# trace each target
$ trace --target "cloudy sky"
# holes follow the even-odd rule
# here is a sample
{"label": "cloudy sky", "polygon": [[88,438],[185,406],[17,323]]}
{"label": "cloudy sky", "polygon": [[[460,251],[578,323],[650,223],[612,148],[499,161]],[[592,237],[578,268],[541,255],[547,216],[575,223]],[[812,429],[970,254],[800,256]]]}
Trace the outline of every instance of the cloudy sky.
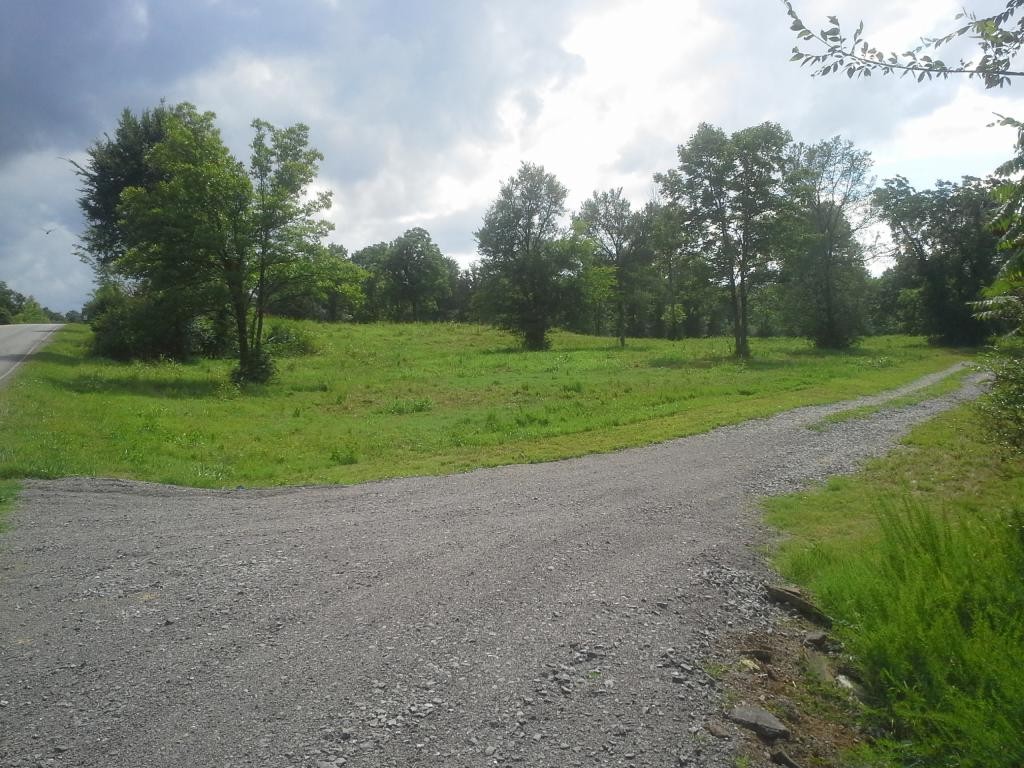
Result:
{"label": "cloudy sky", "polygon": [[[569,187],[572,207],[596,190],[620,186],[639,204],[653,195],[652,174],[675,164],[675,150],[703,120],[733,131],[770,119],[782,123],[798,140],[815,141],[840,133],[874,154],[879,179],[902,173],[919,187],[966,174],[984,176],[1013,152],[1012,130],[986,127],[996,113],[1024,116],[1024,84],[987,92],[978,81],[958,80],[916,85],[906,78],[813,79],[788,59],[795,39],[778,0],[174,0],[4,0],[0,50],[0,280],[58,311],[80,308],[92,287],[92,273],[72,252],[83,225],[77,206],[77,182],[68,159],[82,161],[90,142],[115,128],[120,111],[188,100],[217,114],[223,135],[238,157],[244,159],[254,116],[282,126],[301,121],[310,125],[313,144],[325,154],[319,182],[334,192],[332,239],[353,250],[422,225],[447,253],[466,265],[475,258],[473,232],[498,189],[524,159],[544,165]],[[810,26],[821,27],[834,12],[851,28],[862,18],[872,41],[903,50],[921,36],[949,29],[960,0],[795,0],[795,6]],[[971,9],[990,14],[1003,3],[979,0]]]}

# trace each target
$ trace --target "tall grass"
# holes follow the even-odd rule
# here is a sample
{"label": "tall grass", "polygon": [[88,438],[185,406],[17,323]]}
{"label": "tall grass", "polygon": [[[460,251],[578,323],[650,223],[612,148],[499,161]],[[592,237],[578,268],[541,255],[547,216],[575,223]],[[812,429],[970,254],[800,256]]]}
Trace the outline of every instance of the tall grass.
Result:
{"label": "tall grass", "polygon": [[822,490],[769,501],[768,521],[793,534],[779,548],[775,560],[783,573],[809,586],[838,622],[837,630],[856,660],[872,700],[871,725],[882,735],[867,759],[870,764],[1020,768],[1024,763],[1024,480],[1024,460],[987,442],[967,409],[917,429],[911,439],[912,447],[891,460],[875,463],[862,475],[831,483]]}
{"label": "tall grass", "polygon": [[232,361],[200,360],[193,363],[117,363],[87,356],[91,333],[83,326],[68,327],[0,392],[0,477],[114,476],[207,487],[353,482],[403,475],[454,472],[482,466],[547,460],[628,447],[695,433],[796,407],[878,392],[948,366],[963,357],[954,350],[935,349],[912,337],[875,338],[846,353],[821,353],[797,339],[755,340],[753,360],[742,362],[731,357],[729,339],[631,340],[624,350],[609,339],[555,332],[549,352],[522,353],[511,336],[480,326],[433,324],[324,325],[273,321],[273,344],[278,353],[278,378],[269,384],[241,389],[228,383]]}

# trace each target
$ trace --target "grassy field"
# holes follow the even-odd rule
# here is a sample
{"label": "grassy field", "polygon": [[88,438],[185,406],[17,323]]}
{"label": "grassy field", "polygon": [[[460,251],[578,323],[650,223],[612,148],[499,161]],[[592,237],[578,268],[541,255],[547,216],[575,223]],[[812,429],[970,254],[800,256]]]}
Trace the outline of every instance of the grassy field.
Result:
{"label": "grassy field", "polygon": [[774,564],[789,578],[810,588],[822,605],[837,619],[836,631],[860,665],[864,681],[873,697],[872,724],[889,735],[849,764],[880,766],[930,765],[1017,768],[1024,764],[1024,670],[1019,662],[1024,658],[1024,457],[995,445],[982,431],[977,413],[970,405],[941,416],[911,432],[902,449],[855,476],[833,478],[821,489],[766,501],[768,522],[788,534],[774,552]]}
{"label": "grassy field", "polygon": [[279,377],[269,385],[240,391],[227,381],[232,361],[199,361],[189,364],[123,364],[88,358],[89,329],[69,325],[0,394],[0,478],[82,475],[123,477],[204,487],[356,482],[399,475],[448,473],[483,466],[554,459],[633,446],[699,432],[800,406],[849,398],[897,386],[963,359],[957,351],[934,348],[908,336],[873,338],[848,353],[819,353],[800,339],[753,340],[754,358],[744,364],[731,358],[728,338],[680,341],[635,340],[622,350],[611,340],[556,332],[550,352],[519,353],[512,337],[487,328],[465,325],[321,325],[305,323],[292,326],[313,338],[318,354],[279,358]]}

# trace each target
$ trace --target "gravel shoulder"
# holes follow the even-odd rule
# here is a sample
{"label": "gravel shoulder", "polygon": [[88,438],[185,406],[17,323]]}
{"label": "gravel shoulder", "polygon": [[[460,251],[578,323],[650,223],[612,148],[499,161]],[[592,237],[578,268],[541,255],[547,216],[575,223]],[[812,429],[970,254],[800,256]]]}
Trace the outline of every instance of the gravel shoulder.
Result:
{"label": "gravel shoulder", "polygon": [[640,449],[545,464],[502,467],[443,477],[410,478],[353,486],[216,492],[103,479],[30,480],[0,544],[0,766],[407,766],[732,765],[738,737],[714,739],[703,728],[724,707],[713,665],[731,641],[749,632],[769,632],[780,615],[762,599],[759,584],[770,576],[756,548],[766,540],[753,504],[759,496],[796,490],[884,453],[912,426],[977,394],[982,384],[975,375],[958,393],[816,430],[807,429],[830,412],[889,400],[910,388],[836,405],[809,408]]}

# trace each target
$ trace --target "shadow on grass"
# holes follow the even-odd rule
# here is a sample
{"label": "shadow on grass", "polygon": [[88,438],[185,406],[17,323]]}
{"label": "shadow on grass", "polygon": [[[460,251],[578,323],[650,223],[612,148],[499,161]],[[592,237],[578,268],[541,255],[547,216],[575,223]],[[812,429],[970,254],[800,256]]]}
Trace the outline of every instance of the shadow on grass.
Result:
{"label": "shadow on grass", "polygon": [[650,359],[647,363],[648,367],[654,368],[685,369],[709,369],[726,366],[738,367],[753,370],[773,370],[792,367],[792,363],[785,360],[775,360],[753,359],[744,361],[732,355],[715,355],[696,358],[688,358],[669,355]]}
{"label": "shadow on grass", "polygon": [[50,363],[67,366],[76,366],[85,362],[82,357],[74,354],[67,354],[44,349],[35,352],[28,360],[37,360],[41,362]]}
{"label": "shadow on grass", "polygon": [[[67,380],[50,380],[54,386],[79,394],[101,393],[145,396],[167,398],[204,398],[213,397],[223,392],[224,382],[213,379],[193,379],[163,380],[145,379],[135,376],[106,376],[83,375]],[[258,394],[258,388],[254,388],[253,394]]]}

